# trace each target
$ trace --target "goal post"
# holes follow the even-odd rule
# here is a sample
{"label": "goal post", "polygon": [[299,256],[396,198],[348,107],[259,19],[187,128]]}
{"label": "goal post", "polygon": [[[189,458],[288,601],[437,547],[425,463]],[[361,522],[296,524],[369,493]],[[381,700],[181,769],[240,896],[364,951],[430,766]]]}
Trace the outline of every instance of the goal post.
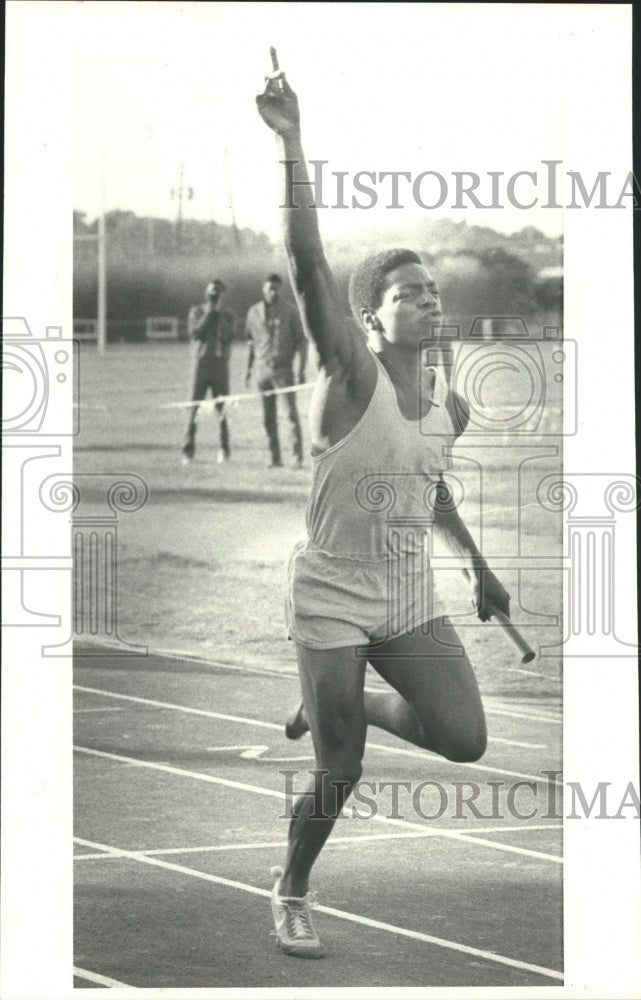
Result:
{"label": "goal post", "polygon": [[[73,238],[74,242],[92,242],[97,244],[97,313],[95,323],[95,336],[98,352],[105,353],[107,338],[107,303],[106,288],[107,284],[106,267],[106,233],[104,213],[98,220],[98,234],[74,234]],[[83,325],[92,321],[82,320]]]}

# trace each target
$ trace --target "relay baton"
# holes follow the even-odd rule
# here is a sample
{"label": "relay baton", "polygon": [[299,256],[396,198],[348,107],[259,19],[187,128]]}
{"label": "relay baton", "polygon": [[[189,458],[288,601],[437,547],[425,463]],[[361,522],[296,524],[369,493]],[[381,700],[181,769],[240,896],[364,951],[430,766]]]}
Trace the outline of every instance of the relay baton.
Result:
{"label": "relay baton", "polygon": [[529,663],[537,656],[515,626],[511,622],[508,616],[491,604],[488,610],[489,620],[501,626],[503,634],[508,641],[515,646],[522,656],[521,663],[525,664]]}

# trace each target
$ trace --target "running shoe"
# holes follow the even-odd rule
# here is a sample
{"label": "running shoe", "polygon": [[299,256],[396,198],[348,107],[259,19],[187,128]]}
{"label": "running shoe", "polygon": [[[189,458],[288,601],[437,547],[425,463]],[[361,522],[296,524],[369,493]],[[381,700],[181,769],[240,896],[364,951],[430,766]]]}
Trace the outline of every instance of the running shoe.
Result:
{"label": "running shoe", "polygon": [[271,906],[278,946],[283,953],[295,957],[316,959],[323,956],[323,949],[312,924],[311,911],[314,900],[310,893],[303,897],[283,897],[279,895],[280,882],[284,871],[281,867],[273,867],[270,874],[276,879],[271,895]]}

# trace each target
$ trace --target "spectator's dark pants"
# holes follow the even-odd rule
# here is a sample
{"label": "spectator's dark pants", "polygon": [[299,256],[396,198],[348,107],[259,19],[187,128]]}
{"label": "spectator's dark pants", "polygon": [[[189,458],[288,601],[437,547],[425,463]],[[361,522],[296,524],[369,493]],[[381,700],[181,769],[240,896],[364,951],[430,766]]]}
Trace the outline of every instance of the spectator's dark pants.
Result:
{"label": "spectator's dark pants", "polygon": [[[209,388],[213,399],[229,394],[229,378],[228,363],[222,359],[215,367],[199,364],[196,369],[192,394],[192,400],[204,400]],[[191,458],[195,452],[196,416],[199,408],[196,404],[189,412],[189,421],[182,453]],[[224,403],[220,403],[215,405],[219,418],[219,424],[220,446],[225,456],[229,456],[230,452],[228,423],[223,415]]]}
{"label": "spectator's dark pants", "polygon": [[[281,463],[281,456],[277,418],[277,395],[262,396],[264,423],[273,463]],[[302,437],[295,393],[284,393],[281,397],[286,403],[289,421],[291,442],[293,454],[297,461],[302,462]],[[290,371],[277,373],[259,378],[258,387],[261,392],[288,387],[294,384],[293,373]]]}

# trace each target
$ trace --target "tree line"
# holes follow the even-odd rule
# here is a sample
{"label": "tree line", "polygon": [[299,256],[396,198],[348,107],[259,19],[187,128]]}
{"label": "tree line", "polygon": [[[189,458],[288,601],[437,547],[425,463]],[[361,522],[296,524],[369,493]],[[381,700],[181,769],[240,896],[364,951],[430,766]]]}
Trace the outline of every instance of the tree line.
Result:
{"label": "tree line", "polygon": [[[259,297],[263,280],[272,270],[287,276],[284,252],[264,233],[211,222],[183,220],[177,233],[177,223],[168,219],[139,217],[134,212],[115,210],[106,215],[107,305],[109,339],[142,339],[147,316],[177,316],[183,325],[190,305],[202,299],[204,287],[215,275],[223,278],[228,286],[227,303],[240,319]],[[507,236],[491,229],[448,220],[425,221],[405,230],[384,230],[327,241],[327,253],[347,309],[347,284],[357,259],[385,245],[405,245],[417,248],[438,279],[446,312],[451,320],[474,315],[521,315],[531,319],[543,314],[562,312],[562,240],[547,237],[531,226]],[[97,242],[78,239],[74,244],[73,311],[75,320],[95,318],[97,297]],[[97,221],[88,222],[82,212],[73,212],[74,236],[97,236]]]}

